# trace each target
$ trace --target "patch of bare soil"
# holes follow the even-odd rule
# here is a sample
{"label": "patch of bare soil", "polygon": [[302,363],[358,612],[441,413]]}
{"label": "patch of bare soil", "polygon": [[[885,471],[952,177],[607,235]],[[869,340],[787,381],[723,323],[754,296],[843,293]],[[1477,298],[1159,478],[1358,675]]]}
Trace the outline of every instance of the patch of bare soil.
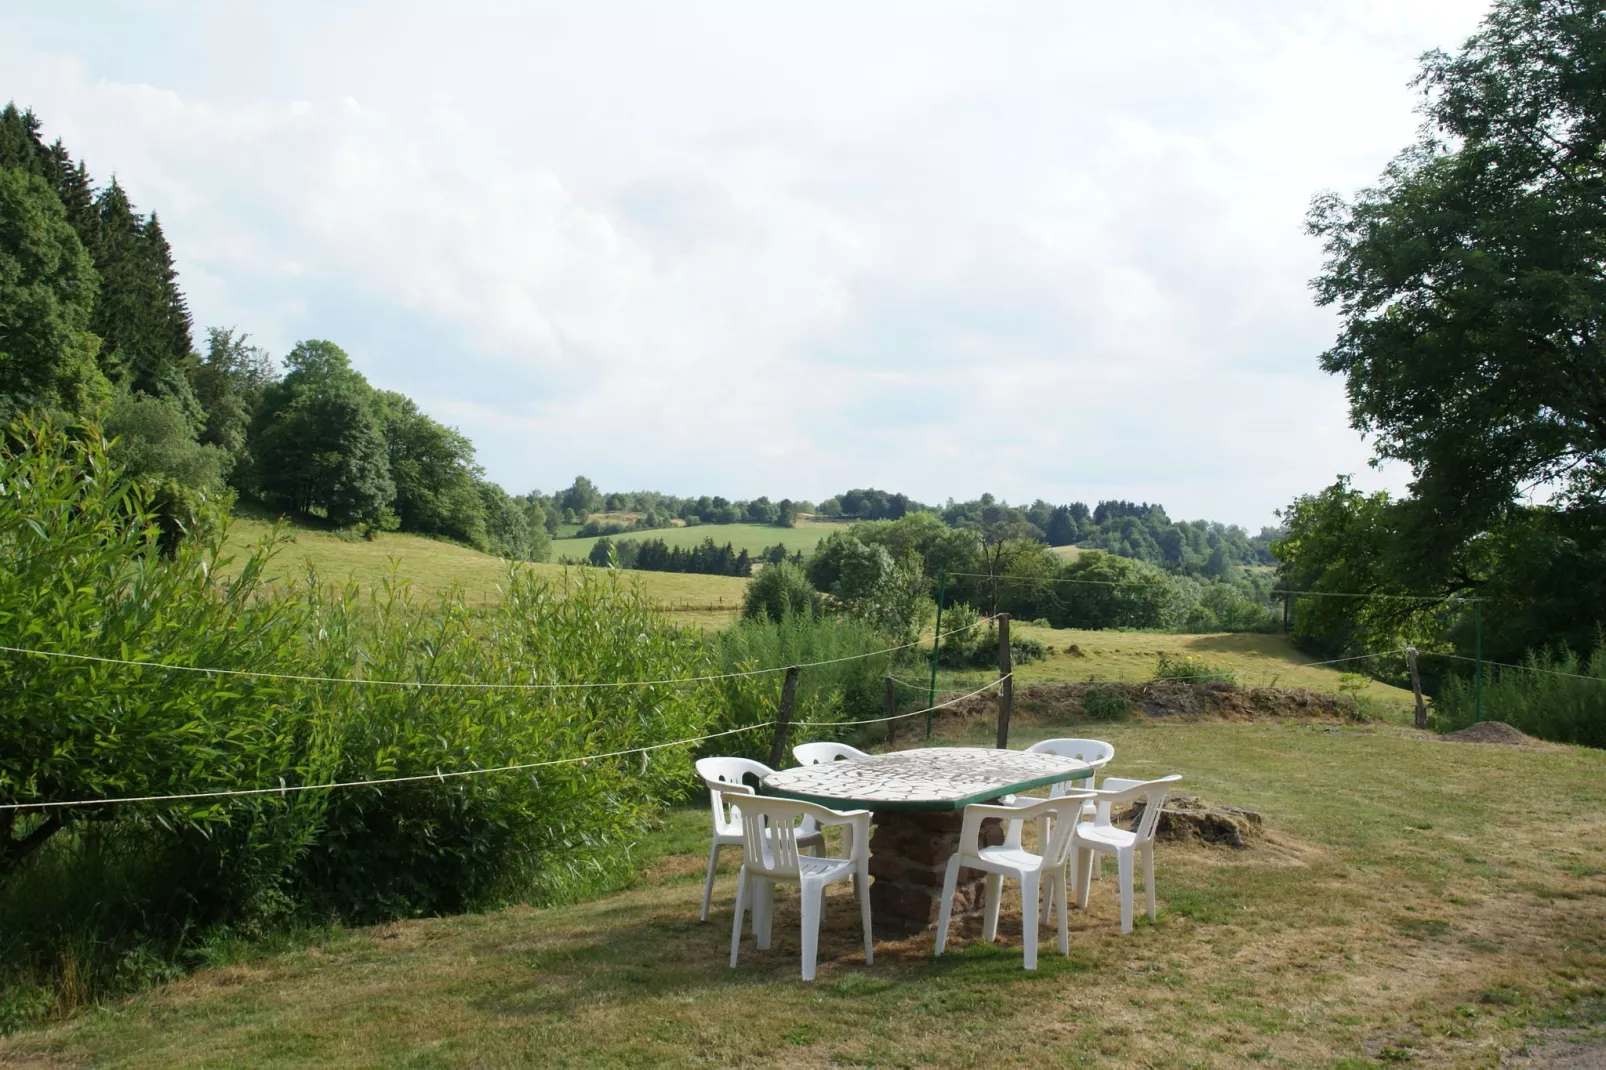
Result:
{"label": "patch of bare soil", "polygon": [[1606,1040],[1592,1036],[1588,1039],[1581,1039],[1566,1032],[1552,1030],[1543,1033],[1503,1059],[1501,1065],[1529,1070],[1596,1070],[1606,1066]]}
{"label": "patch of bare soil", "polygon": [[[1092,697],[1100,715],[1108,717],[1112,707],[1118,712],[1122,703],[1130,711],[1140,711],[1150,717],[1184,720],[1239,721],[1278,719],[1357,721],[1358,713],[1354,699],[1304,688],[1242,687],[1223,681],[1192,682],[1165,680],[1140,683],[1050,682],[1030,684],[1014,691],[1015,717],[1051,721],[1090,717],[1088,700]],[[968,698],[945,710],[945,716],[961,719],[995,717],[997,696],[986,694]]]}
{"label": "patch of bare soil", "polygon": [[1488,721],[1474,724],[1464,729],[1441,736],[1440,740],[1447,742],[1478,743],[1537,746],[1543,745],[1541,741],[1529,736],[1506,723],[1497,721]]}

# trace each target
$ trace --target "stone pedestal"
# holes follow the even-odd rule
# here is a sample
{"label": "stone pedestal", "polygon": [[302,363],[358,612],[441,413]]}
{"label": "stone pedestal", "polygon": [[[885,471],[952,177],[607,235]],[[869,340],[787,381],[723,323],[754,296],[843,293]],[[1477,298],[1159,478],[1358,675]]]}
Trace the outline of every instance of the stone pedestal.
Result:
{"label": "stone pedestal", "polygon": [[[869,867],[873,880],[870,892],[874,924],[878,932],[919,931],[936,925],[947,861],[958,850],[963,811],[876,812]],[[976,912],[983,907],[985,873],[967,868],[960,870],[953,907],[955,916]],[[981,846],[992,846],[1003,843],[1004,831],[998,820],[987,820],[981,830]]]}

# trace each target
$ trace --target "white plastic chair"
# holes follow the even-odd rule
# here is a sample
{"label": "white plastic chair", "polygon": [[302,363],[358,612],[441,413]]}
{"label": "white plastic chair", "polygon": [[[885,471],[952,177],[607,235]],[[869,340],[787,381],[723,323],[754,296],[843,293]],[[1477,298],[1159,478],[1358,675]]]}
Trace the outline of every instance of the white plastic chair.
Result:
{"label": "white plastic chair", "polygon": [[[1026,753],[1049,754],[1082,762],[1095,771],[1085,777],[1056,783],[1050,786],[1050,797],[1062,797],[1069,791],[1086,791],[1096,788],[1095,776],[1114,758],[1115,752],[1113,745],[1105,741],[1068,737],[1061,737],[1041,741],[1026,748]],[[1046,819],[1038,824],[1039,843],[1046,842],[1050,834],[1049,821]],[[1046,924],[1051,916],[1053,905],[1052,900],[1045,900],[1042,906],[1042,920]],[[1081,816],[1090,820],[1096,815],[1092,801],[1084,803]],[[1100,876],[1101,866],[1094,866],[1094,877]]]}
{"label": "white plastic chair", "polygon": [[[734,757],[708,757],[696,761],[696,769],[709,789],[713,821],[713,833],[699,921],[706,921],[709,913],[719,851],[722,846],[742,846],[742,835],[740,812],[732,797],[752,797],[757,794],[743,779],[745,775],[753,775],[761,779],[774,771],[758,761]],[[811,824],[802,833],[798,841],[801,846],[811,849],[823,849],[824,837],[816,825]]]}
{"label": "white plastic chair", "polygon": [[[985,888],[983,939],[991,943],[996,937],[1004,876],[1012,877],[1021,884],[1024,969],[1033,970],[1037,968],[1037,942],[1040,917],[1037,905],[1041,889],[1060,904],[1058,934],[1060,954],[1069,954],[1067,911],[1066,863],[1083,796],[1079,794],[1032,801],[1023,805],[975,804],[965,807],[958,851],[948,860],[938,918],[935,955],[944,954],[959,870],[964,866],[988,872]],[[1054,832],[1037,855],[1020,846],[1024,821],[1054,818]],[[982,822],[991,817],[1006,821],[1006,840],[1001,846],[979,847]]]}
{"label": "white plastic chair", "polygon": [[867,753],[849,745],[835,742],[813,742],[793,746],[793,756],[799,764],[804,766],[829,763],[838,760],[857,760],[869,757]]}
{"label": "white plastic chair", "polygon": [[[1133,874],[1135,857],[1141,855],[1144,867],[1148,917],[1154,921],[1157,911],[1154,878],[1154,837],[1160,815],[1171,784],[1181,779],[1178,773],[1151,782],[1106,777],[1105,787],[1092,793],[1096,808],[1094,820],[1076,824],[1070,850],[1075,869],[1073,885],[1077,893],[1077,907],[1086,909],[1093,863],[1097,854],[1113,854],[1117,860],[1119,880],[1121,931],[1124,935],[1133,931]],[[1115,807],[1130,804],[1141,799],[1146,803],[1136,829],[1129,831],[1114,826],[1110,817]]]}
{"label": "white plastic chair", "polygon": [[[731,967],[737,966],[746,904],[753,905],[753,929],[759,950],[770,946],[770,911],[775,881],[796,881],[800,886],[802,953],[802,980],[814,980],[826,885],[855,877],[865,887],[868,880],[870,810],[840,812],[808,802],[756,796],[742,802],[743,865],[738,880],[731,946]],[[802,854],[803,829],[810,826],[845,825],[844,845],[848,857],[832,858]],[[859,896],[866,965],[873,963],[873,945],[869,896]]]}

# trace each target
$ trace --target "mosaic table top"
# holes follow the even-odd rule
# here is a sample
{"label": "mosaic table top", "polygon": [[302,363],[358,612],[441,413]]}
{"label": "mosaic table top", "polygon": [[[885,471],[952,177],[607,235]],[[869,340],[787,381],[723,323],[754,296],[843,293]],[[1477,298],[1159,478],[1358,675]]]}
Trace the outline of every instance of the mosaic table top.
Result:
{"label": "mosaic table top", "polygon": [[1092,769],[1084,763],[1059,756],[998,749],[933,747],[902,751],[779,771],[762,779],[760,790],[763,794],[814,802],[836,808],[863,808],[881,811],[952,811],[964,806],[1091,774]]}

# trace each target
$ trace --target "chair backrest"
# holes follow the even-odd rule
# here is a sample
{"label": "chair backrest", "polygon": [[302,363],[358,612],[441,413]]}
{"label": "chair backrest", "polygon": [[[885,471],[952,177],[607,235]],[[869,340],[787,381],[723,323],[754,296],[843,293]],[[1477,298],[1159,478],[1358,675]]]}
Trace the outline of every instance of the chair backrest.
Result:
{"label": "chair backrest", "polygon": [[[1021,832],[1025,822],[1047,817],[1053,819],[1048,842],[1038,844],[1038,852],[1044,860],[1044,866],[1063,865],[1066,861],[1084,800],[1091,797],[1091,792],[1080,792],[1069,796],[1058,796],[1013,806],[1007,821],[1005,846],[1018,847],[1021,842]],[[962,834],[961,844],[972,842]]]}
{"label": "chair backrest", "polygon": [[695,767],[709,789],[714,826],[717,833],[723,835],[736,835],[739,831],[739,814],[734,806],[729,813],[726,808],[726,797],[732,795],[755,796],[754,788],[744,782],[744,776],[751,775],[761,779],[774,771],[761,762],[737,757],[709,757],[697,760]]}
{"label": "chair backrest", "polygon": [[[1083,762],[1097,771],[1114,758],[1114,746],[1104,741],[1076,738],[1055,738],[1042,741],[1027,748],[1025,752],[1050,754]],[[1095,787],[1095,778],[1091,774],[1085,777],[1052,785],[1050,791],[1051,796],[1062,796],[1071,786],[1078,789]]]}
{"label": "chair backrest", "polygon": [[1113,810],[1117,807],[1134,803],[1141,799],[1145,805],[1137,827],[1133,831],[1138,842],[1147,842],[1153,839],[1161,811],[1172,784],[1182,778],[1179,773],[1154,780],[1138,781],[1107,777],[1104,788],[1096,793],[1098,822],[1108,824]]}
{"label": "chair backrest", "polygon": [[813,742],[794,746],[793,755],[800,765],[826,764],[838,760],[856,760],[869,757],[867,753],[846,744],[835,742]]}
{"label": "chair backrest", "polygon": [[[814,803],[763,796],[754,796],[743,800],[740,818],[744,857],[743,863],[749,871],[768,877],[797,877],[799,873],[799,851],[797,839],[822,823],[839,823],[844,814]],[[852,815],[868,815],[868,811],[852,811]],[[856,853],[863,849],[855,844]]]}

